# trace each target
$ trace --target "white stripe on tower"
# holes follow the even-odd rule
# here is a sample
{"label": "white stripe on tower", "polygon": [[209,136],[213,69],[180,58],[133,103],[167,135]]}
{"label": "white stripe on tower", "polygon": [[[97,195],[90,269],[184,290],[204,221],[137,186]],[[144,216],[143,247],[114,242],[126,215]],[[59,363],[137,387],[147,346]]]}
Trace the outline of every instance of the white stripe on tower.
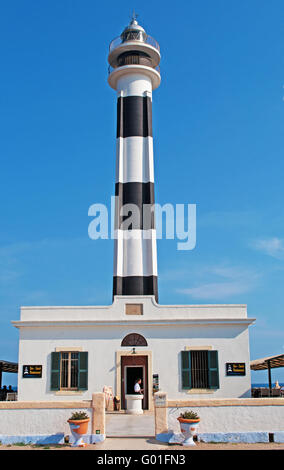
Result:
{"label": "white stripe on tower", "polygon": [[157,266],[156,233],[153,209],[154,199],[153,141],[152,132],[152,89],[157,87],[160,82],[160,74],[155,70],[160,58],[157,42],[155,46],[149,45],[149,38],[141,27],[134,20],[122,33],[119,45],[114,47],[110,46],[109,62],[114,68],[109,77],[109,83],[118,93],[117,112],[117,144],[116,167],[116,182],[115,187],[116,203],[113,290],[113,295],[154,295],[158,302],[157,281]]}
{"label": "white stripe on tower", "polygon": [[124,138],[118,137],[117,140],[116,181],[121,183],[128,182],[154,182],[153,153],[153,138],[149,136],[148,138],[140,137],[132,137]]}

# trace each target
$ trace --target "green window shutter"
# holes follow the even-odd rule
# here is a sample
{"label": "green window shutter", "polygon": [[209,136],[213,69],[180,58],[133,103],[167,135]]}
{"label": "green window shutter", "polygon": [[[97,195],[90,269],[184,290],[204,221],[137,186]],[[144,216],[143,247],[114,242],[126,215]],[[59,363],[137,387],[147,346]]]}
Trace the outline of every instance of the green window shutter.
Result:
{"label": "green window shutter", "polygon": [[59,390],[60,388],[60,352],[52,352],[51,355],[51,382],[50,389],[53,390]]}
{"label": "green window shutter", "polygon": [[88,352],[79,352],[78,377],[78,389],[81,390],[87,390],[88,388]]}
{"label": "green window shutter", "polygon": [[210,350],[208,352],[208,378],[209,388],[212,389],[218,389],[219,387],[219,379],[218,358],[218,351]]}
{"label": "green window shutter", "polygon": [[182,381],[181,379],[182,385],[182,389],[190,389],[191,387],[191,364],[190,351],[181,351],[181,373]]}

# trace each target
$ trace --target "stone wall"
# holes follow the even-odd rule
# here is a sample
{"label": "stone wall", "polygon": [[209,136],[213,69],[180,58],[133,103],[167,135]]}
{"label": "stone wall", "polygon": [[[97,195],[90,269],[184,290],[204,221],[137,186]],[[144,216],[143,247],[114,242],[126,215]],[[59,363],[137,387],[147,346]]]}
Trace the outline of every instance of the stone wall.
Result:
{"label": "stone wall", "polygon": [[178,436],[180,432],[179,422],[176,420],[180,414],[187,410],[195,411],[200,416],[200,423],[198,429],[198,440],[206,442],[284,442],[284,398],[252,398],[187,400],[167,400],[167,393],[157,392],[155,395],[155,407],[156,439],[164,441],[169,441],[174,435]]}
{"label": "stone wall", "polygon": [[88,433],[84,439],[86,443],[93,443],[105,440],[105,395],[102,393],[96,393],[92,395],[92,400],[60,402],[0,402],[0,442],[3,444],[11,444],[20,442],[38,444],[58,444],[63,443],[66,436],[70,436],[70,442],[72,442],[71,432],[67,421],[73,412],[78,411],[84,411],[89,415],[90,419],[88,427]]}

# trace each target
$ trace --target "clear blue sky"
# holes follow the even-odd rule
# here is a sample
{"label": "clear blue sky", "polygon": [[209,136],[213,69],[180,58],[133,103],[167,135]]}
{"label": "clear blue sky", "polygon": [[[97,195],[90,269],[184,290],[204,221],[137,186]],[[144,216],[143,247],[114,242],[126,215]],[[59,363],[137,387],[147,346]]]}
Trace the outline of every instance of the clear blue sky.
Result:
{"label": "clear blue sky", "polygon": [[[9,321],[19,319],[20,305],[74,305],[111,304],[113,241],[93,241],[88,238],[88,206],[98,202],[109,205],[114,191],[116,96],[107,83],[107,63],[108,43],[126,27],[134,7],[146,31],[160,42],[162,57],[161,66],[162,84],[153,94],[153,112],[156,194],[157,203],[197,203],[197,245],[194,251],[176,251],[176,241],[158,241],[159,299],[161,304],[220,303],[247,303],[249,316],[258,319],[250,329],[251,359],[284,352],[284,326],[283,121],[283,0],[253,0],[238,2],[232,0],[167,2],[158,0],[132,3],[127,1],[105,2],[60,0],[44,2],[15,0],[1,3],[0,18],[0,42],[1,56],[0,93],[1,222],[0,241],[0,359],[18,361],[18,332]],[[254,383],[266,380],[266,373],[259,372],[252,375]],[[284,381],[284,369],[273,371],[273,379]],[[12,375],[5,378],[7,384],[14,380]]]}

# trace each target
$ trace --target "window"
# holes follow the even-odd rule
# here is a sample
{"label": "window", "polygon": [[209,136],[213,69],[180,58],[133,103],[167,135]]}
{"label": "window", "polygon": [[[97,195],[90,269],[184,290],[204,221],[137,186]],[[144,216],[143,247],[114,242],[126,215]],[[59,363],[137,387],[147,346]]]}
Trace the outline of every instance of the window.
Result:
{"label": "window", "polygon": [[124,338],[122,341],[121,346],[148,346],[146,339],[141,335],[136,333],[131,333],[124,337]]}
{"label": "window", "polygon": [[60,361],[61,359],[60,370],[60,389],[78,389],[78,360],[79,352],[62,352],[60,356],[61,356]]}
{"label": "window", "polygon": [[69,352],[63,351],[61,352],[53,352],[51,355],[51,390],[87,390],[88,386],[88,352]]}
{"label": "window", "polygon": [[193,350],[191,351],[181,351],[181,373],[182,389],[219,389],[218,351],[206,350]]}
{"label": "window", "polygon": [[152,67],[152,62],[151,57],[147,54],[142,52],[136,51],[130,51],[132,52],[127,52],[123,53],[118,57],[117,62],[118,66],[120,66],[136,64],[144,65]]}

